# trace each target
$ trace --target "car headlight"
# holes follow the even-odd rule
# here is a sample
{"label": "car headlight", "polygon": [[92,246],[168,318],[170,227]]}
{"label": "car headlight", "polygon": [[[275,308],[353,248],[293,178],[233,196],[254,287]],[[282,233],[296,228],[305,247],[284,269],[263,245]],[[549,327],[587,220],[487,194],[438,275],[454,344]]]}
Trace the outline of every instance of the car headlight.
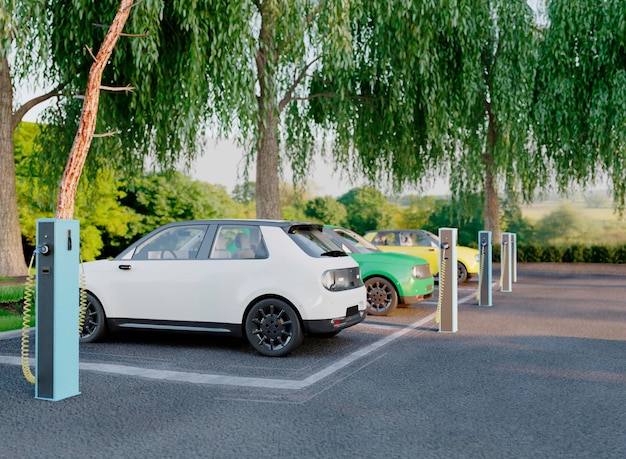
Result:
{"label": "car headlight", "polygon": [[412,272],[411,270],[413,277],[414,277],[418,279],[423,279],[431,277],[431,274],[430,269],[428,264],[424,264],[422,265],[414,265],[412,268]]}
{"label": "car headlight", "polygon": [[359,268],[346,268],[342,269],[330,270],[324,272],[322,276],[322,284],[328,291],[338,291],[356,288],[363,286]]}

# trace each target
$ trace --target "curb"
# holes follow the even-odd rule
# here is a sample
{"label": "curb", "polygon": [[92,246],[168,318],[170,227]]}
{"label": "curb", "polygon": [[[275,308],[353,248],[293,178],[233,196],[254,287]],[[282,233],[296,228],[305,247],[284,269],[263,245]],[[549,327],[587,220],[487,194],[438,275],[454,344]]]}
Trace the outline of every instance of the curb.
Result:
{"label": "curb", "polygon": [[[18,330],[14,330],[2,332],[0,332],[0,340],[12,339],[13,338],[21,336],[23,330],[19,329]],[[31,330],[31,331],[34,330],[34,326]]]}

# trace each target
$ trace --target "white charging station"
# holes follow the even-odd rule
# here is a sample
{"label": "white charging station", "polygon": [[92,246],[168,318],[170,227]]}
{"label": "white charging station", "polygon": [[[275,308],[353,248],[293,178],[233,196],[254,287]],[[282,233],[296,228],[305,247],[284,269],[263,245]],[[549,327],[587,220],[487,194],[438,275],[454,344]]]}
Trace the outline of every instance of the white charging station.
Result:
{"label": "white charging station", "polygon": [[37,219],[36,298],[36,365],[35,398],[56,401],[79,394],[79,222],[75,220],[59,219]]}
{"label": "white charging station", "polygon": [[516,234],[514,233],[510,233],[511,237],[511,251],[512,257],[511,255],[512,263],[512,281],[513,283],[517,283],[517,245]]}
{"label": "white charging station", "polygon": [[503,232],[501,236],[501,292],[512,292],[512,254],[511,233]]}
{"label": "white charging station", "polygon": [[440,311],[439,332],[454,332],[458,331],[458,283],[457,260],[457,228],[439,228],[439,241],[440,245],[439,254],[439,305]]}
{"label": "white charging station", "polygon": [[492,231],[480,231],[478,236],[479,250],[479,276],[478,299],[478,306],[493,306],[492,301],[492,291],[491,287],[492,281],[492,243],[491,239],[492,235]]}

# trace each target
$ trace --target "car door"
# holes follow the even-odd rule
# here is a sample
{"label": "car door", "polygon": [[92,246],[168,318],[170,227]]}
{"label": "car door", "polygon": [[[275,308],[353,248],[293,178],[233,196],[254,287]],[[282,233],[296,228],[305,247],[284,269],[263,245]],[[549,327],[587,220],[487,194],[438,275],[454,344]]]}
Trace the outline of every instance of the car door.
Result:
{"label": "car door", "polygon": [[207,301],[211,287],[207,280],[212,278],[212,272],[218,271],[219,267],[205,258],[199,258],[198,254],[207,232],[208,225],[169,226],[137,246],[130,259],[116,261],[117,267],[116,273],[112,273],[110,284],[115,300],[104,306],[110,318],[127,318],[154,321],[210,321],[211,313]]}

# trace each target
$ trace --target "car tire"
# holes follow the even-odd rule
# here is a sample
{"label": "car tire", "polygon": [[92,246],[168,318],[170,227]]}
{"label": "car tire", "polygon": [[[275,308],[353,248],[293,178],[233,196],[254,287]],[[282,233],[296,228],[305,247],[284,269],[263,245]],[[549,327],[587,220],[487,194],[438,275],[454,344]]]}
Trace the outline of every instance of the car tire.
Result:
{"label": "car tire", "polygon": [[304,334],[298,315],[292,307],[283,300],[268,298],[257,302],[247,314],[245,321],[245,334],[250,345],[260,354],[271,357],[279,357],[287,355],[297,348],[303,342]]}
{"label": "car tire", "polygon": [[367,293],[367,312],[372,315],[379,316],[387,315],[397,308],[398,304],[398,295],[392,283],[386,279],[381,277],[371,277],[365,281],[365,285]]}
{"label": "car tire", "polygon": [[85,343],[90,343],[102,340],[106,334],[106,317],[102,306],[99,300],[95,296],[88,292],[86,296],[85,315],[82,327],[80,331],[80,342]]}
{"label": "car tire", "polygon": [[468,278],[468,273],[466,267],[460,262],[458,262],[457,265],[458,282],[459,284],[464,282],[469,279]]}

